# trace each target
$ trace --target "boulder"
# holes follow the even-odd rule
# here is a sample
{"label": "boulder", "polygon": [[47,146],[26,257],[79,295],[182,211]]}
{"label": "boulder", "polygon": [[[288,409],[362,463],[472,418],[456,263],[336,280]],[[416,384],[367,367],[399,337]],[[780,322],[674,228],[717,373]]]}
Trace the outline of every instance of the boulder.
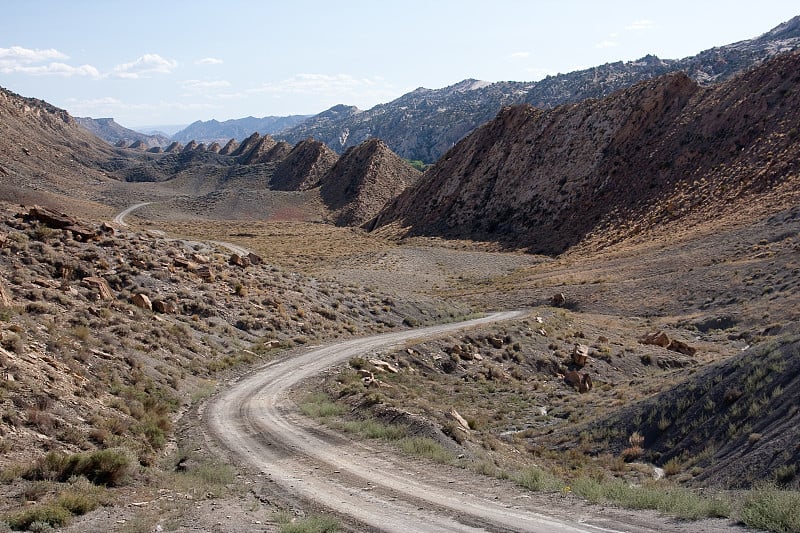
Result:
{"label": "boulder", "polygon": [[557,293],[551,297],[551,305],[555,307],[559,307],[564,305],[566,302],[566,298],[564,294],[562,293]]}
{"label": "boulder", "polygon": [[654,345],[659,346],[665,348],[670,345],[670,340],[668,336],[662,331],[650,333],[641,338],[640,342],[647,345]]}
{"label": "boulder", "polygon": [[252,265],[261,265],[263,262],[263,258],[260,256],[252,252],[248,253],[247,258]]}
{"label": "boulder", "polygon": [[470,428],[468,422],[454,409],[456,408],[451,408],[449,412],[445,413],[445,417],[450,420],[456,423],[459,429],[466,433],[470,433]]}
{"label": "boulder", "polygon": [[86,287],[97,291],[99,300],[110,300],[114,299],[114,295],[107,281],[101,277],[86,277],[82,279],[81,283]]}
{"label": "boulder", "polygon": [[581,373],[574,371],[566,373],[564,377],[566,383],[573,387],[581,393],[585,393],[591,390],[593,386],[591,378],[588,373]]}
{"label": "boulder", "polygon": [[250,260],[246,257],[234,253],[230,257],[228,262],[232,265],[242,267],[246,267],[250,265]]}
{"label": "boulder", "polygon": [[97,237],[97,233],[93,227],[81,222],[70,216],[45,207],[37,206],[32,206],[24,217],[27,220],[35,220],[51,228],[69,231],[76,240],[88,241]]}
{"label": "boulder", "polygon": [[589,353],[589,346],[575,343],[572,353],[572,360],[575,365],[581,368],[586,364],[588,359]]}
{"label": "boulder", "polygon": [[196,273],[203,281],[208,282],[212,281],[216,278],[212,269],[209,265],[202,265],[196,269]]}
{"label": "boulder", "polygon": [[376,359],[370,359],[369,363],[373,365],[376,369],[392,373],[398,373],[399,369],[395,366],[388,362]]}
{"label": "boulder", "polygon": [[161,300],[156,301],[152,302],[152,308],[157,312],[165,314],[177,314],[177,305],[173,302]]}
{"label": "boulder", "polygon": [[696,355],[697,349],[693,347],[682,341],[672,339],[670,343],[666,348],[670,350],[690,357]]}
{"label": "boulder", "polygon": [[148,296],[142,293],[138,293],[133,296],[131,300],[133,304],[140,308],[150,311],[152,311],[153,307],[152,303]]}

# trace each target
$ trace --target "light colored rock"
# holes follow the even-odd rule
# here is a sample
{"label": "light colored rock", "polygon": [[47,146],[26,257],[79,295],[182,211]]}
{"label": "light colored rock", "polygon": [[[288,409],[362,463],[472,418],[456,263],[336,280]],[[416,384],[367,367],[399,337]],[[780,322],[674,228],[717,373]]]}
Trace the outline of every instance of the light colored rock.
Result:
{"label": "light colored rock", "polygon": [[445,413],[446,418],[455,422],[458,424],[459,428],[465,432],[469,433],[470,430],[468,422],[454,409],[456,408],[451,408],[449,412]]}
{"label": "light colored rock", "polygon": [[585,345],[581,344],[575,344],[572,353],[572,360],[575,365],[581,368],[586,364],[588,359],[589,353],[589,347]]}
{"label": "light colored rock", "polygon": [[177,314],[177,305],[173,302],[161,300],[156,301],[152,302],[152,309],[160,313],[169,314]]}
{"label": "light colored rock", "polygon": [[377,370],[386,371],[392,373],[399,373],[399,369],[395,366],[388,362],[376,359],[370,359],[369,363],[376,367]]}
{"label": "light colored rock", "polygon": [[152,312],[153,307],[152,303],[148,296],[142,293],[138,293],[132,297],[131,302],[138,307]]}
{"label": "light colored rock", "polygon": [[98,298],[102,300],[110,300],[114,299],[114,295],[107,281],[101,277],[87,277],[82,279],[81,283],[86,287],[96,290],[98,294]]}

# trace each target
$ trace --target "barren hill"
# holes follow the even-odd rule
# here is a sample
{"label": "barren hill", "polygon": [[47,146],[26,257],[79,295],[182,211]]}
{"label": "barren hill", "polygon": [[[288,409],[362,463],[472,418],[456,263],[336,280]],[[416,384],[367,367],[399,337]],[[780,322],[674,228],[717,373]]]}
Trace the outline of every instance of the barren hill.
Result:
{"label": "barren hill", "polygon": [[338,158],[337,154],[321,142],[310,138],[296,144],[289,154],[278,164],[270,184],[273,190],[289,191],[306,190],[317,186],[322,178],[333,166]]}
{"label": "barren hill", "polygon": [[162,135],[148,135],[126,128],[115,122],[113,118],[101,118],[95,119],[88,117],[74,117],[79,125],[96,136],[111,144],[117,145],[121,143],[130,144],[140,141],[150,148],[167,146],[170,142],[169,138]]}
{"label": "barren hill", "polygon": [[785,54],[724,84],[702,89],[684,74],[676,73],[642,83],[601,100],[591,100],[542,112],[529,106],[510,107],[454,147],[411,188],[406,191],[370,224],[374,228],[397,221],[410,234],[499,241],[513,247],[551,254],[561,253],[593,233],[597,240],[619,239],[701,212],[710,219],[756,198],[770,198],[775,209],[798,191],[800,148],[798,133],[800,94],[795,88],[800,80],[800,53]]}
{"label": "barren hill", "polygon": [[419,178],[420,172],[415,169],[389,149],[383,141],[372,138],[355,147],[348,149],[325,176],[321,183],[321,193],[323,201],[334,213],[336,225],[360,225],[374,217],[386,204]]}

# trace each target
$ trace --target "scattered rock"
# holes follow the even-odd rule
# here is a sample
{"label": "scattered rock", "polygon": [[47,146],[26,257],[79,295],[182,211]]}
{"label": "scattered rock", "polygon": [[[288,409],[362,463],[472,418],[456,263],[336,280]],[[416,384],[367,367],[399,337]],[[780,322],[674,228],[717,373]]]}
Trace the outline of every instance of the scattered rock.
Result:
{"label": "scattered rock", "polygon": [[153,302],[152,303],[152,309],[159,313],[168,314],[177,314],[177,308],[176,303],[162,300],[158,300]]}
{"label": "scattered rock", "polygon": [[153,311],[153,306],[151,301],[147,295],[140,293],[138,293],[132,297],[131,302],[138,307],[149,311]]}
{"label": "scattered rock", "polygon": [[230,257],[228,262],[232,265],[241,267],[245,267],[250,266],[250,261],[247,257],[243,257],[238,254],[233,253]]}
{"label": "scattered rock", "polygon": [[75,239],[85,241],[91,240],[97,238],[97,233],[93,227],[81,222],[70,216],[45,207],[38,206],[34,206],[29,209],[27,214],[22,216],[27,220],[36,220],[50,228],[70,231]]}
{"label": "scattered rock", "polygon": [[206,282],[210,282],[214,280],[215,276],[212,268],[208,265],[202,265],[196,269],[196,273],[202,280]]}
{"label": "scattered rock", "polygon": [[585,345],[576,343],[572,352],[572,360],[575,365],[581,368],[586,364],[588,359],[589,353],[589,347]]}
{"label": "scattered rock", "polygon": [[646,335],[640,340],[643,344],[660,346],[669,350],[680,353],[684,355],[693,356],[697,353],[697,349],[682,341],[670,339],[664,332],[660,331]]}
{"label": "scattered rock", "polygon": [[593,386],[591,378],[588,373],[581,373],[574,371],[566,373],[564,377],[566,383],[573,387],[581,393],[585,393],[591,390]]}
{"label": "scattered rock", "polygon": [[446,418],[453,421],[457,424],[459,429],[466,433],[470,433],[469,423],[454,409],[456,408],[451,408],[449,412],[445,413]]}
{"label": "scattered rock", "polygon": [[12,305],[12,301],[5,288],[5,286],[2,280],[0,280],[0,306],[4,307],[8,307]]}
{"label": "scattered rock", "polygon": [[98,294],[98,298],[101,300],[110,300],[114,299],[114,294],[106,280],[101,277],[84,277],[81,282],[85,287],[96,290]]}
{"label": "scattered rock", "polygon": [[399,369],[395,366],[388,362],[376,359],[370,359],[369,362],[371,364],[377,369],[382,371],[386,371],[392,373],[398,373]]}

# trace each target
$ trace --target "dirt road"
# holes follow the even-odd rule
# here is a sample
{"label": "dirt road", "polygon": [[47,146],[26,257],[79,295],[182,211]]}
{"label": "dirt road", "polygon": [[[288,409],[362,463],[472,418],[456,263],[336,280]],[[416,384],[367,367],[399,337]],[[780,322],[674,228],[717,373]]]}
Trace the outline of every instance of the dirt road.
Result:
{"label": "dirt road", "polygon": [[143,202],[131,206],[127,208],[119,213],[114,217],[114,223],[122,227],[127,227],[128,225],[124,220],[127,215],[140,208],[151,204],[153,202]]}
{"label": "dirt road", "polygon": [[523,312],[505,312],[470,321],[356,339],[313,349],[302,355],[267,365],[260,371],[238,382],[209,405],[205,412],[205,422],[218,441],[234,455],[235,459],[258,469],[283,490],[306,500],[316,502],[363,525],[364,529],[391,532],[424,531],[428,532],[461,531],[594,532],[683,530],[661,524],[650,524],[640,519],[619,527],[606,517],[592,518],[584,512],[572,514],[567,510],[547,512],[560,517],[547,516],[531,505],[529,496],[497,499],[466,482],[455,481],[445,473],[434,471],[420,472],[414,461],[394,457],[364,443],[353,442],[338,436],[299,414],[296,406],[287,396],[288,389],[336,364],[366,353],[405,342],[489,322],[519,318]]}

